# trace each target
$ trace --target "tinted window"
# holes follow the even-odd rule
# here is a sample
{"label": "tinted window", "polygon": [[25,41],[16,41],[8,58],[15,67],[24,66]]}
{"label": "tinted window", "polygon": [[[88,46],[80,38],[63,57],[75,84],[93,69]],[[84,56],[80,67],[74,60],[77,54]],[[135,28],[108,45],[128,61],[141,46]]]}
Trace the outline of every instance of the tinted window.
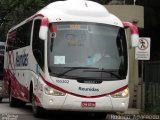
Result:
{"label": "tinted window", "polygon": [[20,48],[25,47],[30,45],[30,41],[31,31],[32,25],[32,21],[29,22],[19,27],[15,30],[9,33],[8,36],[7,47],[7,51],[8,51]]}
{"label": "tinted window", "polygon": [[33,37],[32,48],[33,53],[35,58],[37,62],[41,68],[42,69],[43,69],[44,61],[44,41],[39,38],[39,32],[41,21],[42,20],[36,20],[34,23]]}

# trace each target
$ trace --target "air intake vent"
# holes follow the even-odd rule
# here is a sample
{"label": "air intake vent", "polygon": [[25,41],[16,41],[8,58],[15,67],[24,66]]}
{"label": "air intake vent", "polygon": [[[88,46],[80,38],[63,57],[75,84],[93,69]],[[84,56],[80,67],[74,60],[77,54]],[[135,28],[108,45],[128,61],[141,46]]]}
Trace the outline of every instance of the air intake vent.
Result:
{"label": "air intake vent", "polygon": [[77,80],[79,83],[92,84],[99,84],[103,82],[104,81],[98,80],[92,80],[94,79],[90,80],[81,80],[83,79],[79,80],[81,79]]}

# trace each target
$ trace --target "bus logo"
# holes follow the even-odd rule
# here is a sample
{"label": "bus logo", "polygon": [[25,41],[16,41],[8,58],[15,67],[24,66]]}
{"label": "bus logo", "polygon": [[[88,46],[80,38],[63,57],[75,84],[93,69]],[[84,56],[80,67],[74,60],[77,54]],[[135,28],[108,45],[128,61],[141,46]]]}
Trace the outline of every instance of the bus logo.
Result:
{"label": "bus logo", "polygon": [[21,66],[27,66],[28,64],[28,53],[26,53],[24,52],[23,54],[19,55],[17,51],[16,53],[16,66],[20,67]]}
{"label": "bus logo", "polygon": [[83,91],[94,91],[98,92],[100,90],[97,88],[91,87],[89,88],[79,87],[78,90]]}

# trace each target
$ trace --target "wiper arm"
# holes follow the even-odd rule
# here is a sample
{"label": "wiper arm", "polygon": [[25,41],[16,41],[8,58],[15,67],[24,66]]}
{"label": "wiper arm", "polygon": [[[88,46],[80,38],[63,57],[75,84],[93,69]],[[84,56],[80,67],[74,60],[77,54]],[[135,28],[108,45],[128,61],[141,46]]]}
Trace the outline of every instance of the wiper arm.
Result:
{"label": "wiper arm", "polygon": [[115,74],[114,71],[101,70],[85,70],[85,72],[101,72],[108,73],[114,76],[119,79],[122,79],[120,75]]}
{"label": "wiper arm", "polygon": [[57,77],[58,77],[62,76],[71,71],[79,69],[98,69],[100,68],[88,67],[63,67],[66,68],[70,68],[70,69],[62,73],[57,75]]}

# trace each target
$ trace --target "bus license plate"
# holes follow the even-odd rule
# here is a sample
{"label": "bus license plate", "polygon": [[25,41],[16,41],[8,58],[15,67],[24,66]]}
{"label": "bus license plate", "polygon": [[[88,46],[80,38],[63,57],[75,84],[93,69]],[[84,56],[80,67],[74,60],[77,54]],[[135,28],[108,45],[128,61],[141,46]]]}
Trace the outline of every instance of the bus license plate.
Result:
{"label": "bus license plate", "polygon": [[81,105],[83,107],[95,107],[96,105],[96,103],[94,102],[82,102]]}

